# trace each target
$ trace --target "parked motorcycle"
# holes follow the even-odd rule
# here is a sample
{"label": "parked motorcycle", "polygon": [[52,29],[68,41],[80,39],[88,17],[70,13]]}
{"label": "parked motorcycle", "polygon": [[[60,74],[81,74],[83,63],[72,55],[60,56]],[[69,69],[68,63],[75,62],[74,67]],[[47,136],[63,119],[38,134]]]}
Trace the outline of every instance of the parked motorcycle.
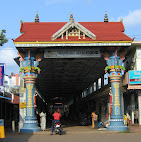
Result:
{"label": "parked motorcycle", "polygon": [[57,121],[54,126],[54,132],[57,134],[62,135],[62,130],[61,123],[60,125]]}
{"label": "parked motorcycle", "polygon": [[80,121],[80,125],[83,126],[87,126],[88,124],[88,120],[85,116],[84,118],[81,118]]}
{"label": "parked motorcycle", "polygon": [[87,116],[80,118],[80,120],[79,121],[81,126],[86,126],[91,125],[91,117]]}

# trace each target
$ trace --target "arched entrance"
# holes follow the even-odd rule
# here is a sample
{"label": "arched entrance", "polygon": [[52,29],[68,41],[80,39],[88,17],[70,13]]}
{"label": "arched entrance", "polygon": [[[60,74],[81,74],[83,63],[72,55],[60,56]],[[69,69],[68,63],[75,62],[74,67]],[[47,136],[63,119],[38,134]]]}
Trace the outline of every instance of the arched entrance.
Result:
{"label": "arched entrance", "polygon": [[[71,101],[72,96],[80,96],[84,90],[88,87],[95,81],[102,76],[104,76],[104,69],[110,73],[111,87],[112,95],[113,99],[112,106],[113,106],[111,119],[110,122],[109,130],[116,130],[123,131],[127,129],[123,123],[123,119],[121,114],[120,95],[120,79],[122,75],[122,71],[124,68],[122,65],[126,51],[126,48],[131,45],[132,39],[123,34],[124,28],[122,21],[118,22],[108,22],[106,14],[105,17],[104,22],[76,22],[71,14],[69,22],[47,22],[45,23],[39,22],[38,14],[37,14],[34,22],[30,23],[26,22],[21,22],[21,29],[20,29],[23,34],[21,36],[14,40],[15,45],[18,50],[21,57],[20,60],[23,67],[20,69],[24,71],[24,78],[26,86],[26,92],[27,96],[26,103],[26,116],[23,128],[21,130],[22,132],[39,131],[36,120],[34,112],[34,85],[36,79],[36,85],[38,89],[44,97],[49,104],[53,98],[59,97],[64,98],[65,101]],[[41,68],[41,74],[37,75],[40,71]],[[41,61],[38,68],[39,61]],[[105,65],[107,61],[108,66]]]}

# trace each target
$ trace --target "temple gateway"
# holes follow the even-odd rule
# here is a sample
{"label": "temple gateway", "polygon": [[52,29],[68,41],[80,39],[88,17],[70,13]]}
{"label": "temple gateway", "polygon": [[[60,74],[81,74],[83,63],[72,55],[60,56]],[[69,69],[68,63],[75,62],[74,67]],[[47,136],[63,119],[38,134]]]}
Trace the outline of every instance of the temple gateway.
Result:
{"label": "temple gateway", "polygon": [[[72,119],[80,113],[84,113],[90,115],[93,110],[98,114],[100,121],[106,121],[108,114],[108,120],[109,124],[107,127],[108,130],[112,130],[123,131],[127,130],[127,126],[124,124],[123,111],[124,103],[123,105],[121,93],[124,91],[120,89],[122,86],[121,80],[122,76],[126,70],[123,63],[129,48],[134,40],[124,34],[124,26],[122,21],[116,22],[109,22],[108,19],[107,13],[105,13],[104,22],[76,22],[73,17],[72,12],[68,22],[39,22],[38,12],[34,22],[27,22],[21,21],[21,27],[20,29],[21,35],[14,40],[14,43],[18,51],[20,64],[20,71],[22,74],[21,80],[25,80],[21,87],[20,103],[24,103],[24,107],[20,107],[19,110],[25,109],[25,113],[20,111],[22,118],[20,119],[21,125],[20,132],[35,132],[40,130],[37,124],[37,120],[35,112],[45,107],[51,114],[54,108],[59,108],[62,114],[68,114]],[[41,102],[35,101],[35,94],[40,95],[43,100],[44,106]],[[25,94],[26,98],[23,102],[22,98]],[[106,75],[108,75],[108,79],[104,80]]]}

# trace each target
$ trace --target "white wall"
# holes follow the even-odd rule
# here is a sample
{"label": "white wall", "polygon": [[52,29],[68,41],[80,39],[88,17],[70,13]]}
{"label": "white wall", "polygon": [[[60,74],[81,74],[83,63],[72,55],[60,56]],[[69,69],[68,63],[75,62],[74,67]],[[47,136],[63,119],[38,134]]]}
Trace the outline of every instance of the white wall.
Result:
{"label": "white wall", "polygon": [[141,47],[137,47],[136,49],[136,53],[135,57],[136,59],[136,63],[135,70],[141,70]]}

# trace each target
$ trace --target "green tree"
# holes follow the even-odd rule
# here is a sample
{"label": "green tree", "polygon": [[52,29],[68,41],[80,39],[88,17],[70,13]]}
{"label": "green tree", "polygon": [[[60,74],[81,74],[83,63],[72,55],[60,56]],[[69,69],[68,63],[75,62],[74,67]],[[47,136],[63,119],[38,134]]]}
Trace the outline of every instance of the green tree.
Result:
{"label": "green tree", "polygon": [[6,30],[2,30],[0,34],[0,46],[1,46],[8,41],[6,38],[4,33],[6,33]]}

